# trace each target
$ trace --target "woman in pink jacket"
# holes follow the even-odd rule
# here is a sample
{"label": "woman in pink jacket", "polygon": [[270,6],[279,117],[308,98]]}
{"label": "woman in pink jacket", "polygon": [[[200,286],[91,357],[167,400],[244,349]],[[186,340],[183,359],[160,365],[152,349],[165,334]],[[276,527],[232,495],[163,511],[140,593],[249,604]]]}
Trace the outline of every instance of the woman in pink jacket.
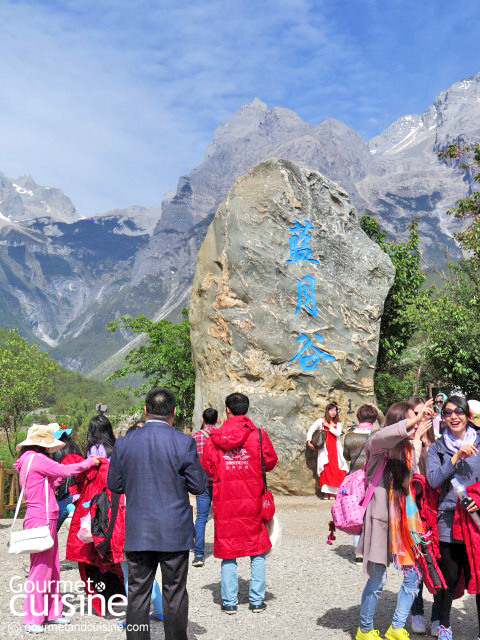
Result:
{"label": "woman in pink jacket", "polygon": [[27,507],[22,529],[45,526],[47,518],[45,488],[45,478],[47,479],[48,507],[48,516],[50,531],[54,544],[50,549],[30,555],[31,564],[28,579],[28,589],[24,604],[23,629],[30,633],[43,633],[45,624],[70,624],[70,619],[62,616],[62,608],[61,595],[59,591],[60,567],[56,526],[59,511],[54,489],[67,477],[81,473],[101,463],[98,458],[92,457],[75,464],[67,465],[60,464],[51,459],[49,455],[65,446],[63,442],[55,439],[53,426],[33,425],[28,430],[27,439],[17,445],[17,450],[22,453],[14,465],[19,473],[20,484],[24,489],[24,495]]}

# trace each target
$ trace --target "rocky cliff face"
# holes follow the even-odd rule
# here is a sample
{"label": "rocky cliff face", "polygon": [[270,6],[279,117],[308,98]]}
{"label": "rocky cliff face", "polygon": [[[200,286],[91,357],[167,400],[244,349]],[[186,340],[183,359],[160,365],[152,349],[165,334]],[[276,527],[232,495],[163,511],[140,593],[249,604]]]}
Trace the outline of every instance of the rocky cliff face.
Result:
{"label": "rocky cliff face", "polygon": [[284,160],[271,159],[258,165],[236,181],[217,211],[201,247],[189,306],[196,373],[195,423],[199,423],[202,411],[208,406],[223,410],[225,396],[234,391],[246,393],[251,401],[251,418],[267,430],[279,455],[280,464],[272,474],[272,486],[283,492],[312,493],[315,485],[305,466],[304,454],[306,430],[323,412],[328,401],[336,400],[342,408],[354,410],[360,405],[373,399],[373,376],[378,346],[379,326],[384,300],[393,281],[394,269],[389,259],[361,230],[356,213],[345,191],[319,173]]}
{"label": "rocky cliff face", "polygon": [[[122,287],[128,281],[134,256],[141,245],[146,243],[149,235],[127,236],[116,232],[116,223],[108,219],[100,222],[93,219],[86,219],[70,224],[43,218],[28,227],[5,225],[0,229],[0,289],[3,299],[0,314],[0,326],[20,326],[23,333],[46,343],[56,357],[58,346],[67,342],[76,344],[76,349],[61,358],[63,363],[76,369],[95,364],[96,350],[100,349],[106,358],[109,354],[105,343],[110,339],[109,348],[118,349],[123,341],[113,341],[104,329],[105,320],[114,318],[122,306]],[[139,300],[129,307],[131,312],[136,313]]]}

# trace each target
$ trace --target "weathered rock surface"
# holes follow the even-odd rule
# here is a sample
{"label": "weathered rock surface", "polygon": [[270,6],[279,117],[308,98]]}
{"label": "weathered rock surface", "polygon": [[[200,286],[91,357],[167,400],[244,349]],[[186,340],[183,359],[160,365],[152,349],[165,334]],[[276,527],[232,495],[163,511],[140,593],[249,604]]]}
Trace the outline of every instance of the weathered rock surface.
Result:
{"label": "weathered rock surface", "polygon": [[380,321],[384,300],[393,281],[394,269],[388,257],[361,231],[356,213],[345,191],[319,173],[280,159],[271,159],[261,163],[237,180],[218,209],[201,247],[190,303],[191,336],[196,370],[196,402],[194,423],[198,424],[202,410],[211,405],[223,413],[224,397],[234,391],[246,392],[251,401],[250,415],[255,423],[267,429],[279,455],[279,465],[271,475],[272,487],[285,492],[310,493],[315,489],[311,474],[305,466],[305,435],[310,424],[320,416],[329,401],[336,400],[343,409],[343,413],[373,399],[373,375],[377,353]]}

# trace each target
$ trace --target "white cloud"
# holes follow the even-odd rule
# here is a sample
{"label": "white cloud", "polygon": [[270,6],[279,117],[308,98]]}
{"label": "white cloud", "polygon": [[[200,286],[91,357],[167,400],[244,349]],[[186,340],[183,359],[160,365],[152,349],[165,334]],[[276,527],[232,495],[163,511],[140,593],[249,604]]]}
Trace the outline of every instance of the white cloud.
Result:
{"label": "white cloud", "polygon": [[361,31],[365,12],[378,10],[376,0],[345,1],[342,11],[334,0],[236,0],[73,0],[51,1],[5,0],[0,5],[0,69],[3,89],[0,93],[0,170],[13,177],[30,172],[38,182],[63,188],[83,214],[131,204],[159,204],[165,191],[175,186],[178,177],[200,162],[215,127],[256,96],[272,105],[291,107],[313,123],[332,116],[365,133],[378,133],[372,127],[389,124],[395,78],[388,83],[389,59],[372,64],[381,46],[381,20],[372,26],[373,42],[367,43]]}

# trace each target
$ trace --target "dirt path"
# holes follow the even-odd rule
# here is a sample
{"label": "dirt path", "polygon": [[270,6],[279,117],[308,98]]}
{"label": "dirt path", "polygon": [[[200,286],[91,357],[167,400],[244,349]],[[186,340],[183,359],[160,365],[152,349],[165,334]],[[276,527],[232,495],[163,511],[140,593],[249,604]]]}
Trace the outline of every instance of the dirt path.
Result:
{"label": "dirt path", "polygon": [[[207,528],[207,560],[204,568],[191,568],[189,574],[190,615],[189,640],[268,640],[353,639],[357,627],[360,598],[364,583],[361,567],[354,563],[350,537],[340,533],[333,547],[326,544],[330,505],[315,498],[282,497],[277,499],[277,511],[283,525],[283,541],[277,552],[267,560],[267,611],[260,615],[254,615],[248,609],[249,559],[240,559],[238,563],[240,583],[239,610],[237,616],[227,616],[220,612],[220,561],[212,558],[213,522],[209,521]],[[17,575],[23,577],[21,557],[8,555],[6,546],[9,521],[4,520],[0,522],[0,545],[2,576],[0,584],[0,638],[34,638],[29,634],[21,635],[21,619],[8,611],[12,594],[9,587],[10,579]],[[94,616],[81,616],[77,614],[73,621],[77,627],[70,630],[48,627],[43,637],[61,637],[70,640],[118,640],[126,636],[113,621],[102,620]],[[468,596],[455,603],[452,619],[455,640],[473,640],[477,635],[474,597]],[[389,625],[401,579],[395,570],[391,568],[384,592],[379,603],[376,625],[383,633]],[[62,580],[76,581],[79,577],[76,567],[62,570]],[[152,623],[152,638],[159,640],[164,638],[162,623]],[[61,558],[64,558],[66,530],[62,528],[60,540]],[[426,594],[427,616],[430,612],[431,596]]]}

